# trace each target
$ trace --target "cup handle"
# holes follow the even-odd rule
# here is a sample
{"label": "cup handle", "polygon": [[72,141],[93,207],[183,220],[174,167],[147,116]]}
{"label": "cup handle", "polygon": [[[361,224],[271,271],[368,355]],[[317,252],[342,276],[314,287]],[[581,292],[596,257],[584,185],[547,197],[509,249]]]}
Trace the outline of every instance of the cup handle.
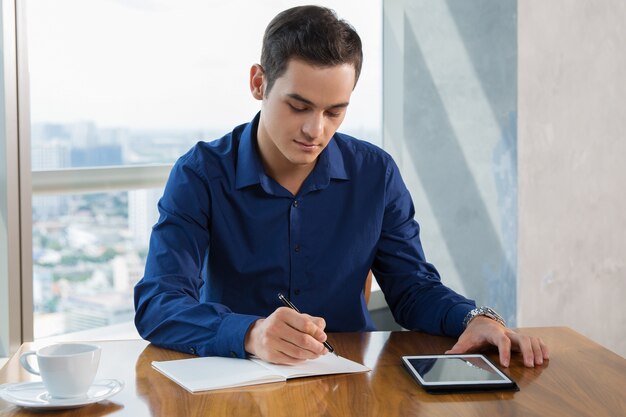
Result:
{"label": "cup handle", "polygon": [[20,363],[24,369],[30,373],[37,375],[41,374],[33,368],[28,361],[28,357],[32,355],[36,355],[36,351],[30,351],[23,353],[20,357]]}

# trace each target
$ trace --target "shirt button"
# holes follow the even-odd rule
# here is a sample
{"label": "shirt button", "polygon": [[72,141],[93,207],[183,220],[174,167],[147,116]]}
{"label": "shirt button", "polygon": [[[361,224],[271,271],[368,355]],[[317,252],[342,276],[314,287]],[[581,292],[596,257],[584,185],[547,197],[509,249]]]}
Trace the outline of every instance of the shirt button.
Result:
{"label": "shirt button", "polygon": [[193,348],[190,348],[190,353],[195,355],[196,353],[196,352],[195,348],[191,347]]}
{"label": "shirt button", "polygon": [[300,245],[298,244],[296,244],[294,248],[295,252],[298,252],[296,253],[300,252]]}
{"label": "shirt button", "polygon": [[237,354],[233,351],[231,351],[230,354],[231,357],[236,358],[237,358]]}
{"label": "shirt button", "polygon": [[299,203],[298,200],[294,200],[293,205],[296,209],[297,208]]}
{"label": "shirt button", "polygon": [[295,295],[299,295],[300,293],[300,289],[295,289],[294,292]]}

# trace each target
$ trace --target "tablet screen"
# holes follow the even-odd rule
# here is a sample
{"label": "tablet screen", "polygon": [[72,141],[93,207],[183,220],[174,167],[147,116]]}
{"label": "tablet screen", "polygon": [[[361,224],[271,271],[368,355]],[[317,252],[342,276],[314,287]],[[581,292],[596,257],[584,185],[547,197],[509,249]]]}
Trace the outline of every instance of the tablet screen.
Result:
{"label": "tablet screen", "polygon": [[464,355],[438,355],[416,356],[406,356],[402,358],[407,368],[422,386],[429,388],[443,387],[448,388],[461,387],[466,388],[470,387],[485,388],[512,386],[514,382],[493,365],[487,358],[479,354],[466,354]]}

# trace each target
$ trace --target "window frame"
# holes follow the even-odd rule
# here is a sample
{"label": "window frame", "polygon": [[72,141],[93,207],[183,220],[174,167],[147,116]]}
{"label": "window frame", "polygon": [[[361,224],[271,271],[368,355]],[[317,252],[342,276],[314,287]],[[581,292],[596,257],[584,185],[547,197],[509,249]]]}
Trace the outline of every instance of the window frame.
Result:
{"label": "window frame", "polygon": [[0,274],[0,303],[3,307],[0,317],[0,356],[8,355],[16,351],[24,340],[28,329],[24,329],[24,314],[25,308],[23,296],[28,287],[21,278],[23,274],[23,226],[21,222],[25,208],[22,181],[23,166],[19,138],[19,117],[18,104],[19,94],[18,87],[16,19],[16,1],[2,0],[0,14],[2,18],[0,25],[0,36],[3,48],[0,95],[1,100],[0,125],[3,129],[0,144],[4,148],[0,153],[3,170],[1,177],[4,182],[0,199],[0,211],[5,222],[6,229],[0,231],[1,247],[7,248],[0,255],[2,259]]}

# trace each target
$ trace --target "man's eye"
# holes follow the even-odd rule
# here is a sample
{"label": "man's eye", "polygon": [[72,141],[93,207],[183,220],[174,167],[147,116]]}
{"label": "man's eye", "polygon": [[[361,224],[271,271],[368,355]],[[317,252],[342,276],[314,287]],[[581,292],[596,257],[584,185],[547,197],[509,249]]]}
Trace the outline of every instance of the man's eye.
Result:
{"label": "man's eye", "polygon": [[302,112],[306,111],[306,108],[300,108],[288,103],[289,106],[293,111],[298,112]]}

